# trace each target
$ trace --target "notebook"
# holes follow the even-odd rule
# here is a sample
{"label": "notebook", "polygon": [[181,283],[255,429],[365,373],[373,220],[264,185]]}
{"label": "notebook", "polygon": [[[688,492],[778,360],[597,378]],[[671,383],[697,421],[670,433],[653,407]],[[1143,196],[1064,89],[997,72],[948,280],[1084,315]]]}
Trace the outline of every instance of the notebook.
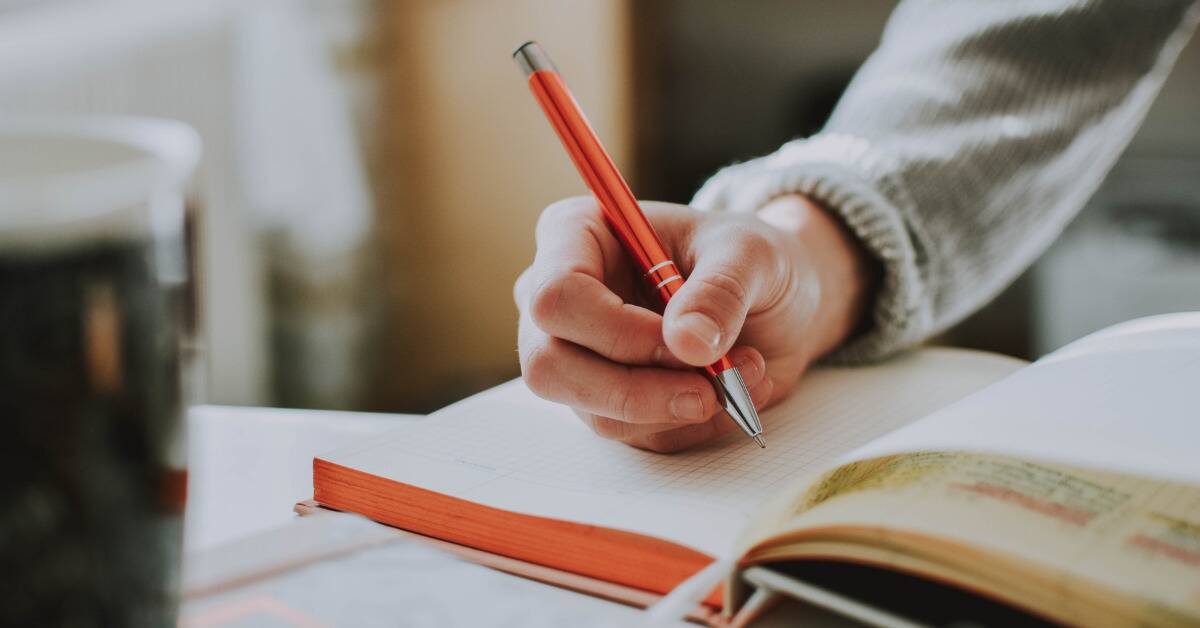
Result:
{"label": "notebook", "polygon": [[[626,625],[638,619],[637,611],[494,572],[486,559],[483,567],[464,561],[401,530],[379,525],[357,516],[317,509],[298,521],[189,554],[182,563],[182,599],[178,628],[310,628],[342,626],[519,626],[523,628]],[[473,604],[462,604],[464,597],[477,601]],[[530,613],[531,601],[537,604],[537,612]]]}
{"label": "notebook", "polygon": [[[1091,336],[1027,367],[1009,358],[949,349],[922,349],[870,367],[814,369],[790,398],[763,414],[769,447],[762,451],[737,434],[677,455],[648,453],[594,437],[567,409],[537,399],[517,380],[378,437],[314,459],[314,500],[327,508],[349,511],[425,536],[632,590],[662,595],[718,557],[736,558],[739,570],[768,565],[803,579],[869,581],[866,576],[845,577],[846,565],[937,584],[1034,617],[1070,622],[1186,624],[1200,621],[1200,432],[1191,388],[1200,382],[1200,313],[1138,320]],[[748,594],[737,574],[703,601],[710,608],[732,614]]]}

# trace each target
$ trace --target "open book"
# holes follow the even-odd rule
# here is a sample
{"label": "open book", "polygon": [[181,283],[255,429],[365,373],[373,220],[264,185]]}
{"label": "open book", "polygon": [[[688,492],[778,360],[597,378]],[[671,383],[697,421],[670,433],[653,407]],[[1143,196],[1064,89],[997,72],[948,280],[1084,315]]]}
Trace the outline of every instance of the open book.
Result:
{"label": "open book", "polygon": [[[739,433],[679,455],[653,454],[595,437],[565,408],[536,399],[519,381],[505,384],[375,439],[314,459],[314,499],[325,507],[359,513],[394,527],[575,576],[575,581],[608,584],[607,595],[624,590],[663,594],[718,557],[736,557],[740,568],[762,565],[830,587],[876,582],[876,589],[967,592],[985,603],[1064,623],[1184,625],[1200,622],[1200,365],[1200,313],[1138,320],[1095,334],[1028,366],[1008,358],[948,349],[922,349],[872,367],[814,369],[787,401],[763,414],[769,447],[762,451]],[[746,596],[735,573],[727,587],[713,591],[704,603],[731,613]],[[880,590],[848,591],[867,601]]]}

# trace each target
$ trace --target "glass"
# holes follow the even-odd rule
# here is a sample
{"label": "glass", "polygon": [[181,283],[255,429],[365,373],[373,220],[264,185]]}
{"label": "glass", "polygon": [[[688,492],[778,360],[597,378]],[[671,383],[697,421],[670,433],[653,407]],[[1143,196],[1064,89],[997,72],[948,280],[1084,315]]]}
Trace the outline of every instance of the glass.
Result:
{"label": "glass", "polygon": [[0,497],[0,560],[6,581],[0,589],[0,625],[159,626],[175,624],[186,473],[184,462],[181,343],[190,318],[184,233],[183,188],[199,157],[199,139],[187,125],[161,120],[87,117],[0,120],[0,386]]}

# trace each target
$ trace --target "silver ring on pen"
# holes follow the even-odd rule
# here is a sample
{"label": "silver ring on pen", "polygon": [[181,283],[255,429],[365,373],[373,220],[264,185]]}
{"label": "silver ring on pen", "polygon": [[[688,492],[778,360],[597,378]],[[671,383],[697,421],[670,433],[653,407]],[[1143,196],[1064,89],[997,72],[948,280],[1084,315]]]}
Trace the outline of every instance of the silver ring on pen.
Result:
{"label": "silver ring on pen", "polygon": [[678,274],[672,276],[667,278],[660,282],[655,286],[656,289],[660,288],[673,281],[677,280],[682,280],[682,276]]}
{"label": "silver ring on pen", "polygon": [[666,266],[675,264],[672,260],[666,260],[655,265],[645,272],[645,276],[649,276],[658,270]]}

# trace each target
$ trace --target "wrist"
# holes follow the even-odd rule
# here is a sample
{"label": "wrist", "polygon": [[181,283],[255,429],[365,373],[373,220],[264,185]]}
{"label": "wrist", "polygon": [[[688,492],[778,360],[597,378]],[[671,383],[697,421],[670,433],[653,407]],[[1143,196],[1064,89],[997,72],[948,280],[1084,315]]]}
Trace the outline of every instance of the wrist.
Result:
{"label": "wrist", "polygon": [[807,266],[808,281],[816,283],[818,301],[807,326],[815,333],[808,335],[807,351],[812,359],[820,358],[864,331],[870,324],[870,311],[882,272],[879,262],[869,254],[838,216],[806,196],[794,194],[776,198],[758,210],[757,215],[759,219],[784,234],[797,250],[797,264]]}

